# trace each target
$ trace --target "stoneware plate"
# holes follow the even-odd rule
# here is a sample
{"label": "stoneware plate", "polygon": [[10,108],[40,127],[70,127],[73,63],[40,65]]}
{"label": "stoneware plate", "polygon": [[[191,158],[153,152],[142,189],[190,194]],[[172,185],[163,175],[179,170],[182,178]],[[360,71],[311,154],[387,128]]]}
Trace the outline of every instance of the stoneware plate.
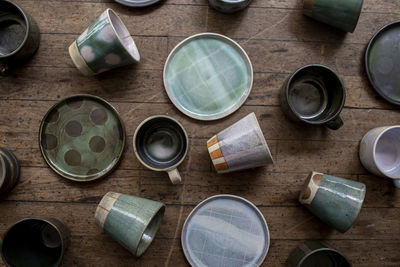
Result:
{"label": "stoneware plate", "polygon": [[261,265],[265,258],[269,249],[270,239],[268,227],[264,217],[258,209],[252,203],[245,199],[234,195],[216,195],[205,200],[195,207],[186,220],[182,232],[181,241],[184,253],[189,263],[193,266],[228,266],[232,267],[247,266],[257,266]]}
{"label": "stoneware plate", "polygon": [[245,51],[234,41],[222,35],[211,33],[202,33],[190,37],[184,40],[173,49],[168,58],[164,67],[164,85],[169,97],[175,106],[182,112],[190,117],[201,120],[216,120],[227,116],[234,112],[244,103],[251,91],[253,82],[253,71],[251,62]]}
{"label": "stoneware plate", "polygon": [[61,176],[71,180],[85,182],[101,178],[110,172],[118,163],[122,155],[125,144],[125,131],[123,123],[115,109],[103,99],[94,96],[86,95],[77,95],[62,100],[53,106],[47,113],[41,122],[39,134],[39,142],[41,151],[44,158],[50,167]]}
{"label": "stoneware plate", "polygon": [[370,81],[376,91],[384,98],[393,104],[400,105],[400,80],[400,55],[399,51],[400,35],[400,21],[387,25],[377,32],[370,42],[367,49],[365,58],[366,70]]}
{"label": "stoneware plate", "polygon": [[123,5],[131,7],[144,7],[152,5],[161,1],[162,0],[115,0],[115,2],[116,2]]}

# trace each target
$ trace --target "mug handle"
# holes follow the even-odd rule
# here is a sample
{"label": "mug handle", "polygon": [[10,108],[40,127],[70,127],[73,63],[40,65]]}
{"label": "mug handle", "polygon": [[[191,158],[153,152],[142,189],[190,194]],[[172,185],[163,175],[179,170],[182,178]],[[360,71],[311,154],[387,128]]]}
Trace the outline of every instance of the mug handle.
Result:
{"label": "mug handle", "polygon": [[0,61],[0,76],[5,76],[9,74],[9,66],[4,62]]}
{"label": "mug handle", "polygon": [[168,174],[170,179],[173,184],[177,184],[181,182],[182,181],[181,177],[177,168],[175,169],[174,169],[170,171],[168,171]]}
{"label": "mug handle", "polygon": [[331,129],[333,130],[337,130],[343,126],[344,124],[341,118],[339,117],[341,116],[337,116],[337,117],[330,121],[326,123],[326,126]]}
{"label": "mug handle", "polygon": [[393,179],[393,184],[394,182],[395,187],[400,189],[400,179]]}

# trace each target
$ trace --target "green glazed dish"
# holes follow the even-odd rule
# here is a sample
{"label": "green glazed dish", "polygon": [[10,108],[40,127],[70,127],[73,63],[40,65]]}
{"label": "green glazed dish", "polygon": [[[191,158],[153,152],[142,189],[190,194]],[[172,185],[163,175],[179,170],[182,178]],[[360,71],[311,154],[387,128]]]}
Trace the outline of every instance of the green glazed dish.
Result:
{"label": "green glazed dish", "polygon": [[57,173],[65,178],[76,181],[85,182],[98,179],[108,174],[117,164],[121,158],[125,144],[125,127],[118,113],[111,105],[101,98],[89,95],[77,95],[62,100],[53,106],[44,117],[41,123],[39,133],[39,143],[42,154],[48,165]]}
{"label": "green glazed dish", "polygon": [[189,37],[176,46],[170,54],[166,62],[164,69],[164,85],[168,95],[175,106],[182,112],[188,116],[200,120],[215,120],[228,116],[239,108],[245,101],[250,93],[253,83],[253,69],[249,58],[246,53],[236,42],[225,36],[213,33],[202,33]]}

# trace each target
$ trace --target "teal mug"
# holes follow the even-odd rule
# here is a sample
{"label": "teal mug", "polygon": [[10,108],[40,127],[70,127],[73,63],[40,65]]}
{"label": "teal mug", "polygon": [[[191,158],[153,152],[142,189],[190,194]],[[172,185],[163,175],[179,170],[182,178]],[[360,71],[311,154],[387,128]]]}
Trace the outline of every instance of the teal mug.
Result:
{"label": "teal mug", "polygon": [[165,205],[162,203],[134,196],[119,194],[120,193],[108,192],[102,199],[97,208],[95,215],[95,223],[106,232],[109,234],[118,242],[133,254],[139,257],[147,250],[154,238],[160,226],[165,210]]}
{"label": "teal mug", "polygon": [[98,74],[105,71],[137,62],[139,62],[140,58],[139,52],[134,41],[126,27],[116,13],[112,9],[107,9],[70,45],[69,50],[70,57],[75,65],[84,75],[88,76]]}
{"label": "teal mug", "polygon": [[301,192],[299,198],[300,203],[306,207],[316,216],[322,221],[339,231],[343,233],[347,231],[353,224],[358,216],[365,198],[366,190],[365,184],[358,182],[337,177],[316,172],[312,172],[309,176],[302,191]]}

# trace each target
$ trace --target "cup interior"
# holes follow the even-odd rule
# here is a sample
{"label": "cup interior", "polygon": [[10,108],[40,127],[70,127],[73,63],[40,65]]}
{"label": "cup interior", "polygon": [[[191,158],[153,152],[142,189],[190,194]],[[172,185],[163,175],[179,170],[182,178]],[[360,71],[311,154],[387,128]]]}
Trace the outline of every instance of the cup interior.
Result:
{"label": "cup interior", "polygon": [[145,122],[138,130],[135,141],[136,152],[143,162],[152,168],[162,170],[173,166],[179,163],[186,154],[187,146],[187,142],[186,135],[182,127],[174,120],[164,117],[156,117]]}
{"label": "cup interior", "polygon": [[160,226],[163,217],[165,212],[165,206],[162,206],[155,215],[145,230],[143,234],[137,250],[137,256],[139,256],[143,254],[147,249],[153,240]]}
{"label": "cup interior", "polygon": [[135,43],[129,32],[126,27],[118,16],[113,10],[109,9],[108,12],[111,24],[117,36],[121,43],[125,48],[128,53],[135,59],[133,60],[139,61],[140,59],[140,55]]}
{"label": "cup interior", "polygon": [[286,94],[289,106],[296,115],[303,120],[312,123],[327,122],[336,116],[341,110],[343,106],[345,97],[345,91],[341,81],[337,75],[334,72],[327,68],[322,66],[311,65],[297,71],[290,79],[287,86],[287,90]]}
{"label": "cup interior", "polygon": [[378,167],[384,174],[392,178],[400,178],[400,127],[395,127],[397,128],[392,128],[383,133],[378,140],[375,147],[375,160]]}
{"label": "cup interior", "polygon": [[6,56],[11,54],[19,49],[22,45],[26,37],[27,33],[27,24],[24,15],[21,10],[14,5],[8,2],[4,1],[0,1],[0,9],[2,13],[0,17],[0,57]]}
{"label": "cup interior", "polygon": [[61,260],[62,254],[62,237],[58,230],[51,224],[45,221],[37,219],[28,219],[20,222],[11,227],[3,238],[2,252],[4,261],[10,266],[58,266]]}
{"label": "cup interior", "polygon": [[329,267],[351,267],[351,266],[347,259],[337,251],[329,249],[324,249],[322,250],[318,250],[310,254],[303,260],[299,266],[300,267],[322,267],[320,266]]}

